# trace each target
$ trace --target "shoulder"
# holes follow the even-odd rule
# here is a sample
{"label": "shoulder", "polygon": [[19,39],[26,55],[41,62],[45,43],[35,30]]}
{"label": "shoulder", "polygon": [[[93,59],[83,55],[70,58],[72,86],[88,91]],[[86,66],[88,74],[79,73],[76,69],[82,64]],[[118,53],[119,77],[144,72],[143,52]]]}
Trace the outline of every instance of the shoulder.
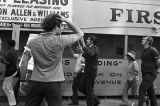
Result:
{"label": "shoulder", "polygon": [[130,64],[131,67],[138,67],[138,65],[136,61],[132,61]]}
{"label": "shoulder", "polygon": [[154,47],[151,47],[150,50],[152,54],[154,54],[159,55],[159,51]]}
{"label": "shoulder", "polygon": [[95,45],[93,45],[92,47],[98,54],[99,50],[98,47]]}
{"label": "shoulder", "polygon": [[98,48],[96,45],[92,45],[91,47]]}
{"label": "shoulder", "polygon": [[10,50],[7,55],[8,57],[12,56],[10,57],[18,57],[18,51],[14,50]]}
{"label": "shoulder", "polygon": [[72,55],[76,58],[79,57],[79,54],[74,54]]}
{"label": "shoulder", "polygon": [[34,42],[36,39],[41,38],[39,37],[45,33],[41,34],[42,33],[38,34],[34,34],[33,36],[29,36],[27,43],[27,44],[31,42]]}
{"label": "shoulder", "polygon": [[60,39],[67,39],[71,37],[67,34],[63,34],[65,35],[56,35],[54,36]]}
{"label": "shoulder", "polygon": [[73,39],[72,38],[72,36],[68,35],[57,35],[59,36],[55,36],[57,40],[59,40],[61,43],[66,44],[67,42],[68,46]]}
{"label": "shoulder", "polygon": [[97,49],[99,48],[95,45],[93,45],[90,47],[89,48],[93,49]]}
{"label": "shoulder", "polygon": [[133,65],[138,65],[137,61],[133,61]]}
{"label": "shoulder", "polygon": [[9,49],[8,54],[16,54],[18,52],[16,50],[12,49],[13,50],[10,50]]}
{"label": "shoulder", "polygon": [[150,47],[150,50],[154,52],[155,52],[159,51],[154,47]]}
{"label": "shoulder", "polygon": [[132,66],[134,69],[139,70],[139,67],[137,62],[135,61],[133,61]]}
{"label": "shoulder", "polygon": [[27,42],[27,45],[31,45],[34,41],[35,43],[35,41],[38,37],[31,39]]}

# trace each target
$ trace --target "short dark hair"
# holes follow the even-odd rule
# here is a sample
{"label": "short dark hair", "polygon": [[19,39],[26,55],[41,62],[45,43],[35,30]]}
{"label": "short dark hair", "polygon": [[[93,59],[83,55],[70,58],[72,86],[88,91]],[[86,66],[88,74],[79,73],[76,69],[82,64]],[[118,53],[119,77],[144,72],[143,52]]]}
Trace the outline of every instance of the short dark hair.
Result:
{"label": "short dark hair", "polygon": [[151,46],[153,42],[154,41],[152,37],[148,35],[147,35],[143,37],[147,37],[147,41],[149,41],[149,45]]}
{"label": "short dark hair", "polygon": [[9,39],[8,44],[10,47],[15,47],[16,42],[14,41],[16,40],[10,40]]}
{"label": "short dark hair", "polygon": [[56,26],[59,27],[61,26],[59,25],[63,22],[60,20],[56,18],[61,18],[60,15],[51,13],[52,14],[50,14],[43,19],[41,23],[41,26],[44,31],[48,32],[53,30]]}
{"label": "short dark hair", "polygon": [[97,39],[95,35],[88,35],[88,39],[89,37],[93,42],[94,46],[97,42]]}

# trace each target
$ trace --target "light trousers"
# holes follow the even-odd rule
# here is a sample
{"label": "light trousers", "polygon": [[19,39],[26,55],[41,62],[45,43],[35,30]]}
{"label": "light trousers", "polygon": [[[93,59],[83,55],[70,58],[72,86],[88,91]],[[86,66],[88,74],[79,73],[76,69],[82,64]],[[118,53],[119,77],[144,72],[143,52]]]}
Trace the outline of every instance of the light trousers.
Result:
{"label": "light trousers", "polygon": [[5,77],[2,88],[4,91],[8,99],[9,103],[10,106],[15,105],[16,105],[16,101],[13,88],[13,84],[14,78],[17,73],[17,72],[15,73],[11,76],[9,77]]}
{"label": "light trousers", "polygon": [[124,86],[123,91],[122,101],[124,104],[128,104],[128,91],[131,87],[131,91],[132,95],[136,98],[138,98],[137,89],[138,91],[137,87],[138,89],[137,85],[138,86],[136,78],[135,77],[132,81],[128,80],[126,81]]}

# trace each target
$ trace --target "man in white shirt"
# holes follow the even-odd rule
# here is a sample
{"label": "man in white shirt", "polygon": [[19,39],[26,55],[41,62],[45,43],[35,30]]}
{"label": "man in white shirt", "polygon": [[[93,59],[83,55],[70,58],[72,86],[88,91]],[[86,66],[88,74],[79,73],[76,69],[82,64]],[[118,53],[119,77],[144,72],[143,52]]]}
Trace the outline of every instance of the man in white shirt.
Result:
{"label": "man in white shirt", "polygon": [[70,46],[72,54],[76,60],[75,73],[73,77],[72,92],[73,90],[72,101],[69,105],[78,105],[79,104],[78,97],[78,86],[79,88],[78,84],[80,84],[81,77],[83,74],[85,67],[85,60],[82,56],[83,51],[81,46],[77,46],[77,51],[78,53],[77,54],[73,52],[72,47]]}

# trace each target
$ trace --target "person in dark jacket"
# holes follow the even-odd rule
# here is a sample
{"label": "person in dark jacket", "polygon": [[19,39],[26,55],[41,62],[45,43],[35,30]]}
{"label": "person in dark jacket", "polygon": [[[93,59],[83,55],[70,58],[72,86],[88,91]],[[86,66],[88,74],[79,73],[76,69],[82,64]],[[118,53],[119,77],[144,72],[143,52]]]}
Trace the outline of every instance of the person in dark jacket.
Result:
{"label": "person in dark jacket", "polygon": [[97,70],[98,56],[98,47],[94,44],[96,44],[96,37],[94,35],[90,35],[90,37],[89,35],[86,41],[86,45],[83,39],[81,39],[83,50],[84,52],[82,56],[85,58],[85,72],[84,70],[85,78],[85,85],[84,89],[81,89],[80,92],[82,92],[85,96],[86,94],[87,100],[87,106],[96,106],[100,104],[100,103],[99,99],[95,96],[93,92],[94,86],[94,82],[97,74]]}
{"label": "person in dark jacket", "polygon": [[150,100],[151,106],[158,106],[156,97],[153,83],[157,76],[157,69],[159,68],[160,60],[160,55],[157,49],[153,47],[152,48],[153,38],[150,36],[146,36],[142,38],[142,42],[141,44],[143,45],[144,49],[141,55],[141,67],[142,77],[142,81],[139,88],[139,97],[138,106],[143,106],[143,105],[145,101],[145,97],[146,93],[148,95]]}
{"label": "person in dark jacket", "polygon": [[[15,40],[11,40],[9,41],[8,42],[8,46],[9,52],[8,52],[6,57],[3,63],[7,64],[6,65],[5,78],[3,83],[3,87],[2,87],[5,93],[8,98],[9,104],[11,106],[15,106],[19,103],[16,102],[18,94],[18,90],[20,85],[19,83],[21,82],[18,81],[15,86],[16,87],[14,90],[13,85],[15,77],[17,77],[21,74],[18,74],[17,67],[18,56],[16,50],[14,48],[16,43]],[[15,93],[14,91],[15,89]],[[16,95],[16,99],[15,97]]]}

